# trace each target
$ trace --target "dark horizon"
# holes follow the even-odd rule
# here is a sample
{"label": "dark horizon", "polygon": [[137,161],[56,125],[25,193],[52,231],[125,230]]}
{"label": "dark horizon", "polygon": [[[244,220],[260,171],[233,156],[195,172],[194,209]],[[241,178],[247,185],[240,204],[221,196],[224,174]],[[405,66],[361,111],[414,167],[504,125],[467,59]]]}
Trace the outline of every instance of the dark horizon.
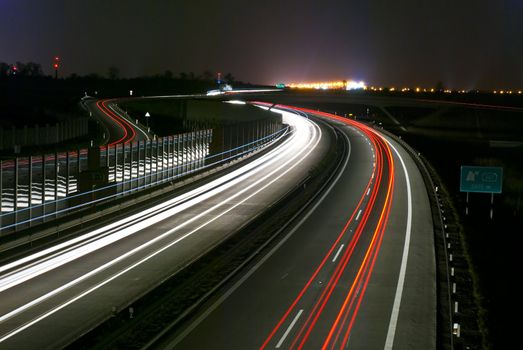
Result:
{"label": "dark horizon", "polygon": [[138,0],[104,2],[99,0],[81,3],[61,0],[40,1],[30,0],[2,0],[0,25],[3,35],[0,40],[0,60],[9,63],[34,61],[41,64],[45,74],[52,74],[52,60],[55,55],[62,57],[61,76],[66,77],[73,73],[84,75],[95,73],[105,76],[110,66],[118,67],[122,77],[162,74],[165,70],[201,74],[205,71],[231,73],[241,81],[263,84],[349,79],[362,80],[377,86],[434,86],[439,82],[450,89],[523,89],[523,67],[518,60],[523,48],[523,28],[520,24],[523,17],[523,3],[513,0],[503,0],[495,3],[485,0],[435,3],[406,0],[400,5],[379,0],[362,3],[340,3],[336,1],[325,1],[320,4],[309,1],[267,1],[248,5],[236,0],[224,4],[207,1],[185,3],[162,1],[149,2],[145,7]]}

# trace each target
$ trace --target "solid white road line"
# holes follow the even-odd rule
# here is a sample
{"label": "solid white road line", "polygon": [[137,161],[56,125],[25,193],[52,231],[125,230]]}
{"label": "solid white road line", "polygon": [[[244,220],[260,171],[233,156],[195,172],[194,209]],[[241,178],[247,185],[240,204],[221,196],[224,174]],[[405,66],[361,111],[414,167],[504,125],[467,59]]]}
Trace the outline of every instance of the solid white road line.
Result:
{"label": "solid white road line", "polygon": [[294,326],[300,317],[303,312],[303,309],[300,309],[299,311],[287,329],[279,341],[276,346],[276,348],[280,348],[282,344]]}
{"label": "solid white road line", "polygon": [[405,175],[407,191],[407,222],[405,239],[401,264],[395,296],[385,344],[384,349],[388,350],[393,348],[394,339],[398,320],[402,296],[405,280],[406,271],[410,245],[412,222],[412,198],[410,180],[408,172],[403,159],[397,149],[387,139],[387,142],[393,149],[400,160]]}
{"label": "solid white road line", "polygon": [[335,262],[342,250],[344,246],[344,244],[341,244],[341,245],[338,250],[333,259],[332,262]]}

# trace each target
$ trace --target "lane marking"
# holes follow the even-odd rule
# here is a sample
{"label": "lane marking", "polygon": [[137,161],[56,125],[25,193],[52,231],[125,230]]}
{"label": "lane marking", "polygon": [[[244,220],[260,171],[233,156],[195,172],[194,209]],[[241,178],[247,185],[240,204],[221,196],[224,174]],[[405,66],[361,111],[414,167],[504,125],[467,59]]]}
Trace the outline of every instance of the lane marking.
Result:
{"label": "lane marking", "polygon": [[303,309],[300,309],[299,311],[287,329],[280,340],[279,341],[276,346],[276,348],[280,348],[282,344],[294,326],[300,317],[303,312]]}
{"label": "lane marking", "polygon": [[362,209],[360,209],[356,217],[355,221],[358,221],[362,212]]}
{"label": "lane marking", "polygon": [[341,245],[334,257],[332,261],[333,262],[335,262],[342,250],[344,246],[344,244],[341,244]]}
{"label": "lane marking", "polygon": [[400,160],[405,176],[407,191],[407,223],[405,241],[404,243],[402,259],[395,296],[385,344],[384,349],[389,350],[393,348],[394,339],[396,331],[404,285],[410,244],[412,223],[412,198],[410,180],[406,166],[403,159],[396,148],[392,144],[389,140],[386,139],[388,144],[391,146]]}
{"label": "lane marking", "polygon": [[369,189],[367,191],[366,195],[368,196],[370,192],[370,186]]}
{"label": "lane marking", "polygon": [[[264,256],[228,290],[220,297],[191,324],[186,328],[171,342],[165,346],[165,349],[172,349],[186,337],[190,333],[214,311],[249,278],[273,255],[279,250],[304,223],[322,203],[337,183],[345,171],[350,158],[352,149],[350,141],[347,135],[344,132],[343,135],[348,143],[348,154],[340,171],[336,177],[314,205],[306,213],[294,227]],[[171,323],[160,335],[164,334],[172,327],[174,323]],[[143,348],[149,348],[151,343],[150,343]]]}

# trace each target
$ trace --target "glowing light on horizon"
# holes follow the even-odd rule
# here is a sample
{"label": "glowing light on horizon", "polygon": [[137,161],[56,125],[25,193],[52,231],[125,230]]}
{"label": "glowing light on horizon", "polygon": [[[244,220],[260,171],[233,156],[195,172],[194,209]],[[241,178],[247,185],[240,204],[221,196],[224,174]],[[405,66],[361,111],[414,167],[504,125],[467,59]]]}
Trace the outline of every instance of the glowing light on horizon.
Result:
{"label": "glowing light on horizon", "polygon": [[328,90],[355,90],[366,89],[366,85],[364,81],[348,81],[344,80],[342,81],[326,81],[322,82],[300,83],[291,83],[287,84],[288,87],[294,89],[305,89]]}
{"label": "glowing light on horizon", "polygon": [[366,87],[366,85],[364,81],[358,81],[360,82],[352,81],[348,81],[347,83],[346,90],[356,90],[365,89]]}

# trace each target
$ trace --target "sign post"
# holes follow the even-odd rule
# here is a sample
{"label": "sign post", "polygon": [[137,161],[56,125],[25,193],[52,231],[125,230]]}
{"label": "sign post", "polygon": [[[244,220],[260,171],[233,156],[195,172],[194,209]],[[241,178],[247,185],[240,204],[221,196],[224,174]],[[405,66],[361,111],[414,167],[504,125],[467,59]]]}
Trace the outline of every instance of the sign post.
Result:
{"label": "sign post", "polygon": [[466,192],[466,208],[465,212],[468,216],[469,192],[482,193],[491,193],[490,210],[490,219],[493,219],[493,211],[494,193],[502,193],[503,168],[499,167],[466,166],[461,166],[460,187],[460,192]]}
{"label": "sign post", "polygon": [[149,123],[150,113],[148,112],[147,111],[145,115],[146,119],[146,125],[149,133],[150,130],[149,127]]}

